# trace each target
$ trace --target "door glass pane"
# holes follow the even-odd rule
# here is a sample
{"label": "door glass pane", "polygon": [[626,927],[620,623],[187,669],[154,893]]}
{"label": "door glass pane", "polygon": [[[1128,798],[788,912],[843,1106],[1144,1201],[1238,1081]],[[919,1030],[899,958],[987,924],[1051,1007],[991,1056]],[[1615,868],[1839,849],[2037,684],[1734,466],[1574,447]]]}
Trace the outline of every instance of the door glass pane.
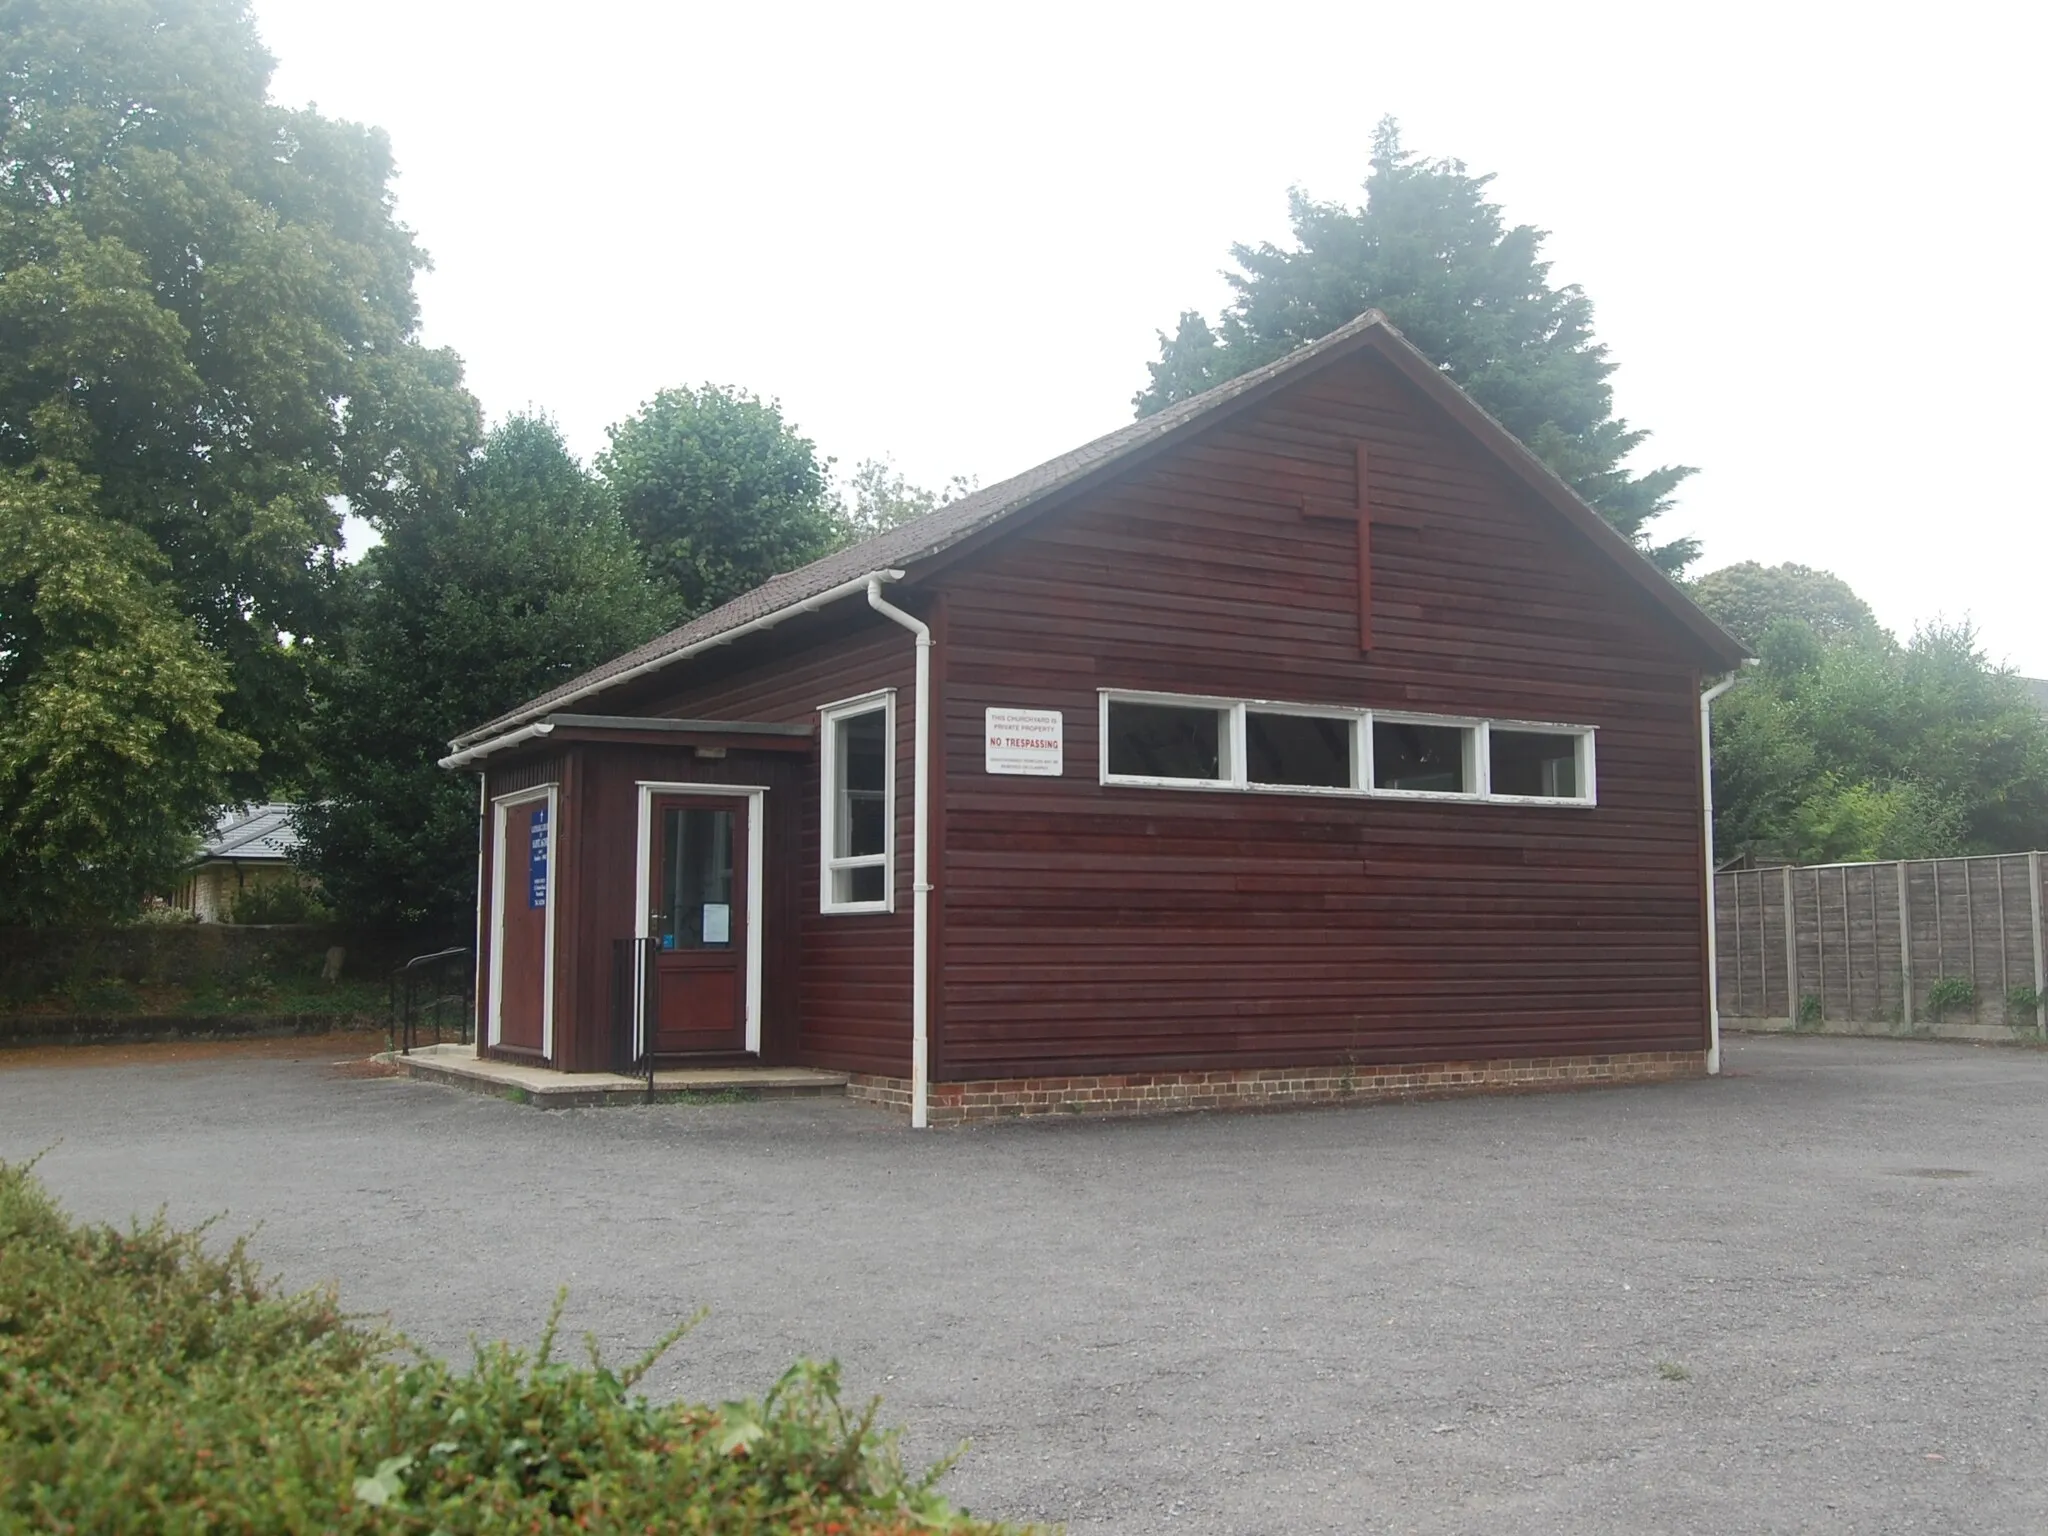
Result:
{"label": "door glass pane", "polygon": [[1149,704],[1112,700],[1108,706],[1108,739],[1106,746],[1109,774],[1136,777],[1212,781],[1220,780],[1221,712],[1212,708]]}
{"label": "door glass pane", "polygon": [[729,947],[735,940],[733,842],[737,815],[731,810],[671,806],[662,811],[661,864],[652,929],[657,943],[662,950]]}
{"label": "door glass pane", "polygon": [[886,712],[879,709],[838,721],[837,761],[840,803],[834,853],[835,857],[882,854],[886,847],[887,777],[888,757],[885,740]]}
{"label": "door glass pane", "polygon": [[1506,795],[1569,798],[1577,798],[1577,737],[1558,733],[1504,730],[1497,727],[1488,732],[1492,793]]}
{"label": "door glass pane", "polygon": [[1373,726],[1373,764],[1375,788],[1460,793],[1469,790],[1466,771],[1466,744],[1470,728],[1375,720]]}
{"label": "door glass pane", "polygon": [[1246,712],[1247,778],[1254,784],[1348,788],[1351,784],[1351,721],[1337,718]]}

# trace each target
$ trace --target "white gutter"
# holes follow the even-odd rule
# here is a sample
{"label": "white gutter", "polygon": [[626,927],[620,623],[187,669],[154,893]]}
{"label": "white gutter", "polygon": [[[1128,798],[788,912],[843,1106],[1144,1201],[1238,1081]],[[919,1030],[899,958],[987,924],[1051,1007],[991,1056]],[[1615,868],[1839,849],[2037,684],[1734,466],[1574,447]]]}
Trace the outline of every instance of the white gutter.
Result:
{"label": "white gutter", "polygon": [[914,633],[916,647],[914,741],[913,838],[913,929],[911,1127],[921,1129],[928,1126],[928,1050],[929,904],[932,887],[928,877],[928,812],[930,733],[930,653],[933,641],[928,625],[882,599],[879,575],[868,579],[866,588],[868,604],[877,612]]}
{"label": "white gutter", "polygon": [[[606,676],[547,703],[550,713],[630,680],[720,646],[863,591],[878,582],[903,580],[905,573],[899,569],[882,569],[851,579],[711,637],[649,659],[624,670]],[[462,766],[523,737],[516,731],[456,752],[438,763],[444,769]]]}
{"label": "white gutter", "polygon": [[[1714,810],[1712,781],[1711,704],[1741,681],[1742,673],[1738,670],[1702,693],[1699,699],[1705,881],[1706,954],[1709,1038],[1707,1065],[1708,1075],[1718,1075],[1721,1069],[1721,1036],[1718,1000],[1718,949],[1714,839]],[[1745,667],[1757,664],[1753,658],[1744,662]]]}
{"label": "white gutter", "polygon": [[551,734],[555,728],[553,724],[544,722],[515,729],[438,760],[438,766],[446,771],[461,768],[499,751],[532,739],[543,738]]}

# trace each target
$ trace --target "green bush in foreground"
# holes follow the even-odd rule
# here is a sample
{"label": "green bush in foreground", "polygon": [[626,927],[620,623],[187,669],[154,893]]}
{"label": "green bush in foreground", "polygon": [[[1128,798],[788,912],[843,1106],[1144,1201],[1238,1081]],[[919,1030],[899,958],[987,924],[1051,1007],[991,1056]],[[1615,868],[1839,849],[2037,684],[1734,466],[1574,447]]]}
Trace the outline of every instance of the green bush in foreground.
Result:
{"label": "green bush in foreground", "polygon": [[627,1370],[572,1365],[552,1357],[557,1307],[533,1355],[502,1344],[479,1348],[467,1374],[411,1353],[397,1334],[347,1319],[333,1290],[273,1296],[239,1240],[221,1256],[159,1217],[126,1231],[71,1223],[25,1167],[0,1162],[0,1532],[303,1533],[711,1532],[841,1536],[1006,1530],[956,1513],[932,1487],[945,1465],[918,1479],[904,1472],[894,1434],[840,1407],[836,1366],[799,1363],[758,1403],[654,1405],[632,1389],[691,1325],[684,1323]]}

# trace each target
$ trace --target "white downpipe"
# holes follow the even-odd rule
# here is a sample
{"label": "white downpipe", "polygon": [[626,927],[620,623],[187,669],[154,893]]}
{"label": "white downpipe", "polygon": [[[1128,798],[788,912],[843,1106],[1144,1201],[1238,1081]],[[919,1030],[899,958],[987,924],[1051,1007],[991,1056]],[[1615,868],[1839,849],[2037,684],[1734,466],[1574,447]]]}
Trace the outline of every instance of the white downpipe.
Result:
{"label": "white downpipe", "polygon": [[[1709,1041],[1707,1064],[1708,1075],[1718,1075],[1721,1069],[1721,1035],[1718,1002],[1718,949],[1712,770],[1711,704],[1741,681],[1742,673],[1738,670],[1702,693],[1699,702],[1702,788],[1703,798],[1703,849],[1705,872],[1706,963],[1707,969]],[[1754,665],[1754,659],[1744,665]]]}
{"label": "white downpipe", "polygon": [[882,599],[878,576],[867,583],[867,600],[874,610],[912,632],[916,643],[914,745],[913,832],[913,952],[911,1122],[913,1129],[928,1127],[928,1035],[929,939],[928,810],[931,631],[928,625]]}

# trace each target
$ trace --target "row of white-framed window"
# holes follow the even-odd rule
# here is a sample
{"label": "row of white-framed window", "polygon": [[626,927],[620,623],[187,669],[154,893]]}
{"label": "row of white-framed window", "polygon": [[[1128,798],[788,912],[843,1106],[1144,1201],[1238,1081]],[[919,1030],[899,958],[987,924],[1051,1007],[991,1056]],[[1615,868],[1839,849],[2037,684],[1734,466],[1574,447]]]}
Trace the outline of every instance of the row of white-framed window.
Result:
{"label": "row of white-framed window", "polygon": [[1588,726],[1161,693],[1104,690],[1100,691],[1100,783],[1111,786],[1440,799],[1456,801],[1588,807],[1596,804],[1595,728]]}
{"label": "row of white-framed window", "polygon": [[[1596,804],[1594,727],[1545,722],[1500,720],[1164,693],[1102,690],[1099,696],[1099,780],[1104,786],[1358,796],[1584,807]],[[821,910],[826,913],[874,913],[894,910],[895,696],[890,689],[821,707]]]}

